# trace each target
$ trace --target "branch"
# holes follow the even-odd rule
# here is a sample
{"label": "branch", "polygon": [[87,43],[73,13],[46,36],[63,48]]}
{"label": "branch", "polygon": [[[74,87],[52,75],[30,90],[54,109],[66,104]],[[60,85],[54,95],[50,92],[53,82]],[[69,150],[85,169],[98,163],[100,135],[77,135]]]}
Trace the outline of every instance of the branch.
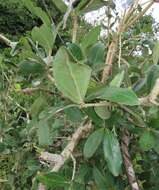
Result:
{"label": "branch", "polygon": [[[77,129],[72,136],[70,141],[66,147],[64,149],[60,155],[56,154],[54,154],[46,152],[42,152],[40,156],[40,159],[44,161],[48,162],[52,165],[53,165],[51,169],[52,172],[58,172],[65,163],[71,156],[72,158],[72,154],[76,146],[82,137],[89,133],[91,131],[92,127],[92,125],[90,121],[89,122],[82,126]],[[38,189],[39,190],[44,190],[46,189],[40,182]]]}
{"label": "branch", "polygon": [[55,93],[49,90],[37,87],[33,87],[35,88],[27,88],[19,90],[17,90],[27,95],[31,95],[33,93],[38,91],[42,91],[51,95],[55,94]]}
{"label": "branch", "polygon": [[114,40],[112,41],[108,48],[108,51],[105,62],[105,67],[102,74],[102,83],[105,83],[108,78],[108,77],[110,74],[112,68],[112,64],[116,51],[118,44],[118,36],[115,36]]}
{"label": "branch", "polygon": [[11,41],[2,34],[0,34],[0,41],[5,43],[7,46],[11,47],[12,41]]}
{"label": "branch", "polygon": [[132,190],[140,190],[140,188],[136,178],[133,166],[130,155],[128,149],[130,141],[129,132],[125,129],[122,133],[122,139],[121,146],[122,154],[123,158],[126,171],[126,172],[128,179],[130,185]]}
{"label": "branch", "polygon": [[76,130],[72,136],[70,141],[66,147],[64,149],[60,155],[48,153],[49,152],[42,152],[40,158],[41,159],[44,161],[46,161],[54,164],[54,165],[51,169],[52,172],[58,172],[60,169],[64,164],[71,156],[74,150],[80,139],[91,131],[92,127],[92,126],[91,122],[88,122],[88,123],[80,127]]}

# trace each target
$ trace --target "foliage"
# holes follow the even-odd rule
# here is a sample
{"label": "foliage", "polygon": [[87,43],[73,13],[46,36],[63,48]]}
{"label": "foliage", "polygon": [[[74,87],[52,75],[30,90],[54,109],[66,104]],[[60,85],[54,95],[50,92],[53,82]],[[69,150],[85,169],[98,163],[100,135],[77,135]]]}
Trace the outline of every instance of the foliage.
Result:
{"label": "foliage", "polygon": [[[83,190],[112,189],[117,190],[130,189],[131,185],[127,179],[124,167],[124,157],[121,147],[123,143],[122,134],[125,130],[131,134],[129,150],[133,166],[140,186],[146,190],[157,190],[159,183],[158,177],[159,173],[159,142],[159,128],[158,123],[159,111],[157,102],[148,102],[145,107],[139,98],[148,97],[151,93],[159,76],[158,61],[158,43],[153,32],[157,29],[151,16],[144,16],[126,31],[120,34],[121,41],[118,45],[111,72],[106,83],[101,82],[101,73],[105,65],[105,58],[108,54],[110,42],[115,35],[115,31],[111,30],[106,39],[100,37],[101,26],[91,27],[89,31],[72,43],[72,32],[74,33],[73,14],[68,15],[67,28],[63,31],[63,15],[67,10],[61,1],[51,1],[53,7],[60,12],[59,23],[52,20],[49,13],[34,5],[31,0],[26,0],[22,2],[17,1],[20,7],[19,17],[25,18],[23,10],[28,9],[27,14],[31,17],[36,18],[40,24],[30,23],[24,27],[24,31],[28,30],[30,26],[34,26],[27,36],[20,38],[16,47],[10,52],[10,48],[3,49],[0,59],[0,153],[0,188],[6,190],[15,189],[20,190],[37,189],[40,182],[44,184],[48,189],[69,190]],[[70,158],[58,172],[50,172],[51,165],[40,159],[40,155],[44,150],[55,154],[60,154],[68,142],[73,133],[88,120],[91,120],[93,128],[90,134],[82,137],[71,156],[73,163]],[[84,0],[73,9],[78,19],[78,25],[89,29],[88,25],[82,21],[81,15],[90,10],[95,10],[103,6],[104,2],[95,0],[93,4]],[[114,3],[104,3],[111,10],[115,10]],[[7,33],[12,29],[7,28]],[[69,26],[73,27],[72,31]]]}
{"label": "foliage", "polygon": [[[27,33],[26,32],[31,30],[33,26],[38,25],[42,24],[41,23],[35,16],[29,13],[29,12],[24,6],[21,1],[17,0],[9,0],[5,1],[1,0],[0,3],[0,29],[1,33],[8,34],[12,35],[13,37],[15,34],[15,39],[23,33]],[[58,18],[59,12],[53,5],[53,3],[48,0],[41,1],[39,0],[34,0],[33,2],[38,4],[43,10],[46,10],[47,9],[49,13],[55,20]]]}

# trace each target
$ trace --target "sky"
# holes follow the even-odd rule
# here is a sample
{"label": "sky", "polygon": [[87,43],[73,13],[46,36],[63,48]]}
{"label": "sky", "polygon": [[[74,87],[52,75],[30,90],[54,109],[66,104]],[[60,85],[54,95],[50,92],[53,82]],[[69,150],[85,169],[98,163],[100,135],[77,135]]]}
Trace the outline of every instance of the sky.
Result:
{"label": "sky", "polygon": [[151,9],[153,17],[154,17],[157,22],[159,22],[159,3],[154,3],[154,4]]}

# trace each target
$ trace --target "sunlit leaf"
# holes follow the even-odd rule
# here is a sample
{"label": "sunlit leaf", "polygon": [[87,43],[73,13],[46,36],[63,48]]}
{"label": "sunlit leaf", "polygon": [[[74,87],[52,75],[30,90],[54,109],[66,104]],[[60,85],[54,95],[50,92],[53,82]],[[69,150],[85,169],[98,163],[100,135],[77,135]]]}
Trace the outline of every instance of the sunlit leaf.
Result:
{"label": "sunlit leaf", "polygon": [[130,89],[115,87],[111,87],[112,86],[108,87],[102,87],[96,88],[89,93],[86,99],[86,100],[90,100],[88,101],[95,99],[109,100],[109,101],[121,104],[130,105],[130,106],[139,105],[139,101],[135,93]]}
{"label": "sunlit leaf", "polygon": [[91,74],[91,70],[87,65],[81,64],[77,64],[70,61],[69,58],[67,51],[63,46],[57,53],[55,57],[54,63],[53,68],[54,66],[54,76],[57,87],[64,95],[65,96],[74,102],[79,104],[83,103],[84,98],[89,84]]}

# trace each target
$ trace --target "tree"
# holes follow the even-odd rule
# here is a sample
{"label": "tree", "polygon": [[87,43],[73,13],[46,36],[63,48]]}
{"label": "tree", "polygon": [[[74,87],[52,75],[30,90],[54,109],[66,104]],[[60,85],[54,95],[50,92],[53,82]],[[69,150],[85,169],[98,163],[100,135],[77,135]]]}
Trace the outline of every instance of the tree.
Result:
{"label": "tree", "polygon": [[[4,49],[1,58],[1,97],[0,102],[1,118],[0,122],[1,138],[0,149],[2,189],[6,190],[11,188],[18,189],[61,189],[75,189],[98,189],[102,190],[109,189],[157,190],[159,181],[157,177],[159,171],[158,158],[158,104],[157,99],[159,92],[159,76],[158,57],[159,45],[154,33],[158,27],[151,16],[144,15],[154,2],[150,1],[146,3],[145,8],[140,7],[138,0],[133,2],[119,18],[118,14],[114,20],[115,4],[110,1],[82,1],[74,7],[71,3],[67,8],[63,1],[53,1],[53,5],[63,16],[61,22],[57,23],[46,12],[29,0],[24,0],[23,5],[35,16],[40,19],[42,24],[34,27],[26,37],[22,37],[18,42],[13,42],[1,35],[1,40],[11,48],[11,56],[8,49]],[[89,11],[97,9],[106,5],[106,14],[108,21],[102,26],[107,33],[105,39],[100,36],[101,25],[91,27],[83,21],[82,15]],[[81,36],[78,32],[82,27],[90,30]]]}

